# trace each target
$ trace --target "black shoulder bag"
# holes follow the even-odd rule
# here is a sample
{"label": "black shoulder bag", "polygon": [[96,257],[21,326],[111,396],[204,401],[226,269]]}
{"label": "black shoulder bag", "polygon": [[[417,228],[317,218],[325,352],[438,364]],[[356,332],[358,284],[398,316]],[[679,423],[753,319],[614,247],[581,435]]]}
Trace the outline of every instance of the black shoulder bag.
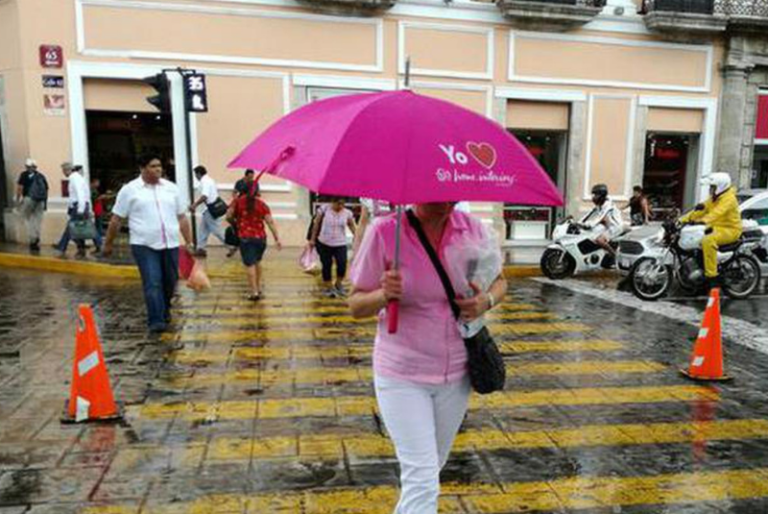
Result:
{"label": "black shoulder bag", "polygon": [[[486,394],[502,390],[505,384],[506,372],[502,356],[487,327],[483,327],[480,331],[471,337],[464,340],[468,355],[468,361],[470,381],[473,388],[478,394]],[[454,316],[458,322],[460,318],[460,310],[455,301],[456,295],[450,280],[438,256],[426,236],[418,219],[412,211],[408,209],[407,214],[408,220],[418,236],[442,282]]]}

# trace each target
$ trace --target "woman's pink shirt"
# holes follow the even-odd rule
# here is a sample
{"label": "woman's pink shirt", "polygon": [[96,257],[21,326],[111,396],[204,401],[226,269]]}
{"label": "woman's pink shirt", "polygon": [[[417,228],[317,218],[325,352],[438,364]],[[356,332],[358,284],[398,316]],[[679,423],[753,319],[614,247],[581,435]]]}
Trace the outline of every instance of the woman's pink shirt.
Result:
{"label": "woman's pink shirt", "polygon": [[[403,277],[404,292],[399,309],[399,326],[396,334],[388,334],[385,308],[378,313],[378,326],[373,355],[374,373],[388,377],[429,384],[439,384],[460,380],[467,371],[467,353],[440,279],[417,236],[403,215],[400,257],[400,270]],[[356,289],[364,291],[378,290],[383,273],[394,263],[396,221],[393,214],[375,220],[367,230],[360,248],[351,267],[350,278]],[[447,222],[438,253],[445,267],[445,249],[452,245],[486,238],[480,221],[463,212],[454,211]],[[453,284],[462,282],[452,277]]]}

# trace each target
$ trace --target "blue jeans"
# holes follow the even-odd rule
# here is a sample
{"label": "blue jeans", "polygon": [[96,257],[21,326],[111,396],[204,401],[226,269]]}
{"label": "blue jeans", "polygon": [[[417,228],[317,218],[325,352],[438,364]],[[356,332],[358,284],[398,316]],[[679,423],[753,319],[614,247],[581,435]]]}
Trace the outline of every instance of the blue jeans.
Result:
{"label": "blue jeans", "polygon": [[225,245],[225,241],[223,229],[221,225],[221,219],[216,219],[211,215],[207,209],[206,209],[203,214],[198,238],[197,247],[202,250],[206,248],[210,235],[214,236],[222,242]]}
{"label": "blue jeans", "polygon": [[131,250],[140,272],[147,311],[149,330],[163,330],[170,320],[170,310],[171,300],[175,292],[178,276],[179,248],[156,250],[146,246],[132,245]]}
{"label": "blue jeans", "polygon": [[[65,229],[57,245],[57,249],[62,252],[65,252],[71,239],[69,228],[69,221],[74,221],[82,219],[83,215],[77,213],[77,206],[68,207],[68,221],[65,227]],[[102,243],[102,235],[100,230],[98,230],[98,221],[97,223],[97,234],[93,241],[96,248],[100,250]],[[83,250],[85,247],[85,240],[75,240],[78,249]]]}

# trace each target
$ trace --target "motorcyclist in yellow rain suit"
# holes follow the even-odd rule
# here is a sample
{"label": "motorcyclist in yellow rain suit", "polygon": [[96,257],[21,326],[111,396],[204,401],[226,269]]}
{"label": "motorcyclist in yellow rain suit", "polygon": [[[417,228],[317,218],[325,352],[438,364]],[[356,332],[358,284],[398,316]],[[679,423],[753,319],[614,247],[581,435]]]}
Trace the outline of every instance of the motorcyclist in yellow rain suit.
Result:
{"label": "motorcyclist in yellow rain suit", "polygon": [[702,180],[702,185],[709,185],[710,197],[702,204],[698,205],[696,209],[681,218],[681,223],[694,223],[703,224],[707,226],[702,245],[705,273],[708,288],[719,287],[717,257],[718,247],[724,245],[738,241],[742,233],[742,223],[735,188],[731,187],[731,179],[728,173],[713,173]]}

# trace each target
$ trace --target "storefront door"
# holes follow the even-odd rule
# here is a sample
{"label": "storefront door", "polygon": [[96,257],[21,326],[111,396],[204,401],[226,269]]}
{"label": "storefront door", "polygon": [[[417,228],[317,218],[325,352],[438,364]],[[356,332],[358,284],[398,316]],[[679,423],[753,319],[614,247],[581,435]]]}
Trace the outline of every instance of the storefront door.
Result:
{"label": "storefront door", "polygon": [[761,189],[768,188],[768,92],[763,92],[758,99],[758,107],[756,128],[754,156],[751,186],[754,189]]}
{"label": "storefront door", "polygon": [[[565,167],[567,144],[567,132],[553,131],[539,131],[509,130],[513,135],[525,146],[534,158],[538,161],[561,192],[565,192]],[[551,238],[551,231],[556,220],[563,212],[562,208],[517,206],[512,204],[504,204],[505,240],[545,240]]]}
{"label": "storefront door", "polygon": [[683,211],[692,207],[695,202],[696,186],[696,149],[698,145],[698,135],[690,135],[649,133],[646,141],[645,162],[643,180],[643,188],[650,201],[654,219],[659,220],[664,219],[678,210]]}
{"label": "storefront door", "polygon": [[8,206],[7,181],[3,143],[2,123],[0,123],[0,241],[5,241],[5,236],[4,217],[3,212]]}
{"label": "storefront door", "polygon": [[137,162],[138,157],[146,153],[157,153],[163,158],[166,178],[175,182],[174,152],[171,115],[155,113],[135,113],[108,111],[94,111],[88,110],[86,115],[88,134],[88,147],[91,179],[99,179],[101,189],[105,191],[117,191],[124,184],[136,177],[138,173]]}

